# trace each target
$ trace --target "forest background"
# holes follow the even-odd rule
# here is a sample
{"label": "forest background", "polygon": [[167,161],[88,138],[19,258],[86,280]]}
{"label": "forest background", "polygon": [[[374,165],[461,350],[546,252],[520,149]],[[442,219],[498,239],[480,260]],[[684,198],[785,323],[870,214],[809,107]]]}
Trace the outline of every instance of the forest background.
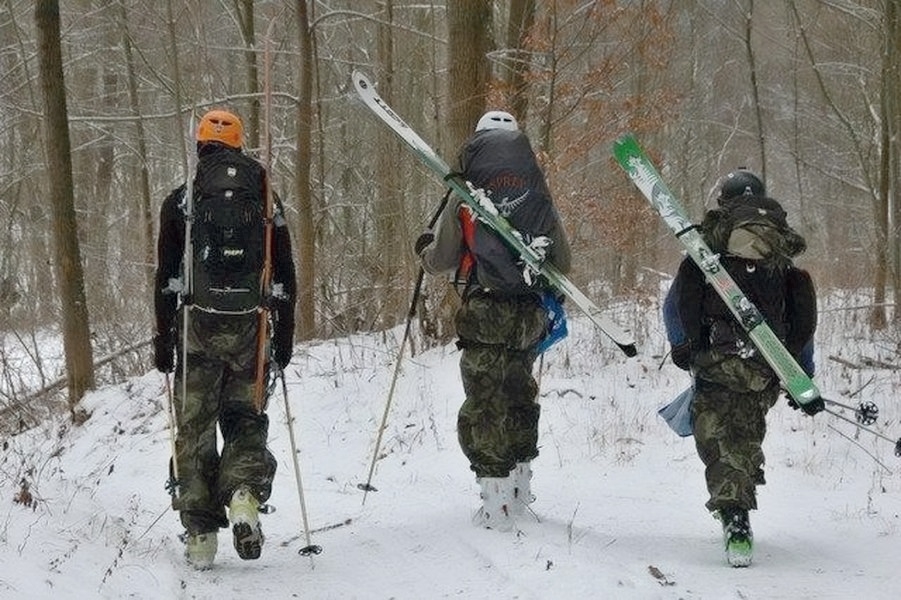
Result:
{"label": "forest background", "polygon": [[[574,248],[574,283],[635,333],[639,347],[647,334],[642,313],[659,309],[660,295],[681,257],[680,248],[610,157],[611,142],[620,134],[633,131],[659,164],[670,186],[696,219],[713,203],[718,177],[741,165],[761,174],[810,246],[800,263],[812,272],[821,295],[852,289],[868,301],[830,309],[850,312],[886,343],[901,347],[895,298],[901,286],[901,179],[901,10],[895,0],[612,0],[381,1],[123,0],[0,0],[0,432],[23,430],[58,409],[83,419],[78,403],[86,390],[149,370],[156,218],[165,194],[186,179],[191,115],[222,106],[243,116],[249,153],[270,162],[275,186],[286,206],[294,243],[299,283],[297,338],[302,341],[391,329],[408,317],[418,270],[410,245],[432,217],[445,190],[356,99],[349,75],[356,68],[369,75],[383,98],[450,162],[486,108],[514,112],[538,152]],[[414,348],[445,343],[454,336],[449,317],[457,299],[445,281],[430,277],[418,299]],[[58,370],[48,353],[65,354],[65,369]]]}

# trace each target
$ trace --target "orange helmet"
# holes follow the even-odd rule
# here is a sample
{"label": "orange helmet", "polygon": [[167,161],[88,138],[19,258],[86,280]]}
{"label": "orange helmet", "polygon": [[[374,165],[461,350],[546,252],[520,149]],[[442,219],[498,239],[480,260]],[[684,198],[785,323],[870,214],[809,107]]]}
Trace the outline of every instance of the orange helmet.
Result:
{"label": "orange helmet", "polygon": [[197,130],[196,137],[197,142],[218,142],[233,148],[241,148],[243,144],[243,126],[240,118],[230,112],[223,110],[211,110],[201,117]]}

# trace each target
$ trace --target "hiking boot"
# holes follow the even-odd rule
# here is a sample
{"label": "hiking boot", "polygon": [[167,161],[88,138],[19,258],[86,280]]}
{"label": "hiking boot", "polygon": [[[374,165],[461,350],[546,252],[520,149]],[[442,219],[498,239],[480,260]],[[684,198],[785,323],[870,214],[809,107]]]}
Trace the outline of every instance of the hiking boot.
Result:
{"label": "hiking boot", "polygon": [[232,525],[233,543],[239,557],[245,560],[251,560],[260,558],[264,538],[259,520],[259,511],[260,503],[247,488],[241,487],[233,493],[229,506],[229,519]]}
{"label": "hiking boot", "polygon": [[185,557],[189,565],[198,570],[206,570],[211,568],[213,564],[217,550],[217,531],[212,531],[203,533],[188,533],[186,540]]}
{"label": "hiking boot", "polygon": [[734,567],[746,567],[751,564],[753,551],[753,535],[749,520],[748,511],[743,509],[724,509],[718,512],[723,525],[724,544],[727,562]]}
{"label": "hiking boot", "polygon": [[513,484],[513,494],[512,511],[514,515],[521,515],[526,513],[529,504],[533,503],[536,498],[531,492],[530,482],[532,477],[532,471],[530,462],[518,462],[511,473]]}
{"label": "hiking boot", "polygon": [[502,478],[492,477],[484,477],[478,478],[481,489],[482,506],[473,518],[474,524],[490,529],[501,531],[511,531],[514,525],[512,509],[514,494],[512,476]]}

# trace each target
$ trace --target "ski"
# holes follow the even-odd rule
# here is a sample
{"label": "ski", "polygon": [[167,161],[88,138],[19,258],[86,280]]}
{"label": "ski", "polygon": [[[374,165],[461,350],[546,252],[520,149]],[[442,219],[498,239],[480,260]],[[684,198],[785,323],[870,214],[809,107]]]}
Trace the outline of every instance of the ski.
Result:
{"label": "ski", "polygon": [[541,275],[556,289],[582,310],[595,325],[606,335],[628,356],[635,356],[637,352],[631,333],[625,330],[603,314],[600,308],[583,293],[563,274],[552,264],[543,261],[541,255],[533,248],[524,242],[522,235],[512,227],[508,221],[499,215],[494,205],[483,191],[454,175],[446,162],[414,131],[390,107],[377,93],[374,87],[366,76],[356,71],[353,74],[353,83],[358,94],[367,107],[389,127],[427,167],[444,180],[448,185],[473,211],[476,217],[498,234],[509,247],[520,256],[530,271]]}
{"label": "ski", "polygon": [[779,378],[789,395],[800,404],[807,404],[821,397],[817,387],[767,324],[759,311],[745,295],[722,265],[717,254],[713,253],[704,240],[699,230],[689,219],[684,209],[668,189],[657,170],[632,135],[623,135],[614,144],[613,152],[616,160],[687,250],[688,254],[701,270]]}

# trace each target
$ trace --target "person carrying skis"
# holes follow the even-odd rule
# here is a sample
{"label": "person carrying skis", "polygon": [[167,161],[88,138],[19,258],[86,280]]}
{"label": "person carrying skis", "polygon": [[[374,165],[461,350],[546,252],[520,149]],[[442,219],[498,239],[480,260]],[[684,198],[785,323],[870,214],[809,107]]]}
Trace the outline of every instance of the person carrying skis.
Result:
{"label": "person carrying skis", "polygon": [[[461,355],[460,368],[466,398],[458,413],[457,430],[459,443],[480,485],[483,505],[474,518],[476,524],[498,530],[511,530],[515,514],[524,514],[527,504],[532,502],[530,461],[538,455],[537,439],[540,405],[536,402],[538,387],[531,370],[543,344],[549,340],[549,315],[563,313],[556,295],[528,271],[524,273],[522,261],[491,229],[476,219],[467,205],[459,199],[453,209],[442,213],[435,232],[427,231],[417,238],[414,248],[425,271],[431,274],[452,273],[463,300],[454,320]],[[511,114],[501,111],[489,111],[479,119],[475,131],[460,151],[458,170],[460,177],[485,193],[503,217],[564,274],[569,271],[571,258],[569,244],[541,170],[527,138]]]}
{"label": "person carrying skis", "polygon": [[[698,454],[704,464],[709,499],[705,506],[722,520],[727,559],[732,566],[743,567],[751,563],[753,538],[748,512],[757,508],[756,486],[765,484],[762,445],[766,431],[765,415],[777,400],[781,390],[778,378],[694,261],[687,257],[681,264],[663,307],[668,338],[673,344],[671,358],[677,366],[694,374],[694,390],[691,407],[692,429]],[[734,280],[809,375],[813,375],[812,345],[817,316],[815,289],[808,272],[794,266],[791,260],[806,249],[806,241],[787,224],[786,214],[778,202],[766,196],[765,184],[752,172],[742,169],[727,174],[721,181],[717,207],[706,214],[700,227],[705,240]],[[822,398],[799,407],[791,398],[788,403],[812,416],[825,408]]]}
{"label": "person carrying skis", "polygon": [[[189,194],[185,183],[170,193],[161,206],[154,297],[155,307],[154,366],[166,374],[175,370],[174,405],[176,429],[175,454],[170,461],[172,504],[186,530],[186,558],[197,570],[211,567],[217,551],[217,530],[232,524],[235,548],[242,559],[258,559],[264,539],[259,521],[259,506],[269,498],[277,461],[267,448],[268,418],[265,413],[267,378],[288,365],[292,352],[294,323],[295,273],[288,229],[279,199],[267,192],[268,176],[264,166],[243,153],[243,127],[239,118],[226,110],[210,110],[200,120],[196,130],[197,164]],[[217,422],[223,443],[220,455],[217,445]],[[263,275],[271,272],[271,282]]]}

